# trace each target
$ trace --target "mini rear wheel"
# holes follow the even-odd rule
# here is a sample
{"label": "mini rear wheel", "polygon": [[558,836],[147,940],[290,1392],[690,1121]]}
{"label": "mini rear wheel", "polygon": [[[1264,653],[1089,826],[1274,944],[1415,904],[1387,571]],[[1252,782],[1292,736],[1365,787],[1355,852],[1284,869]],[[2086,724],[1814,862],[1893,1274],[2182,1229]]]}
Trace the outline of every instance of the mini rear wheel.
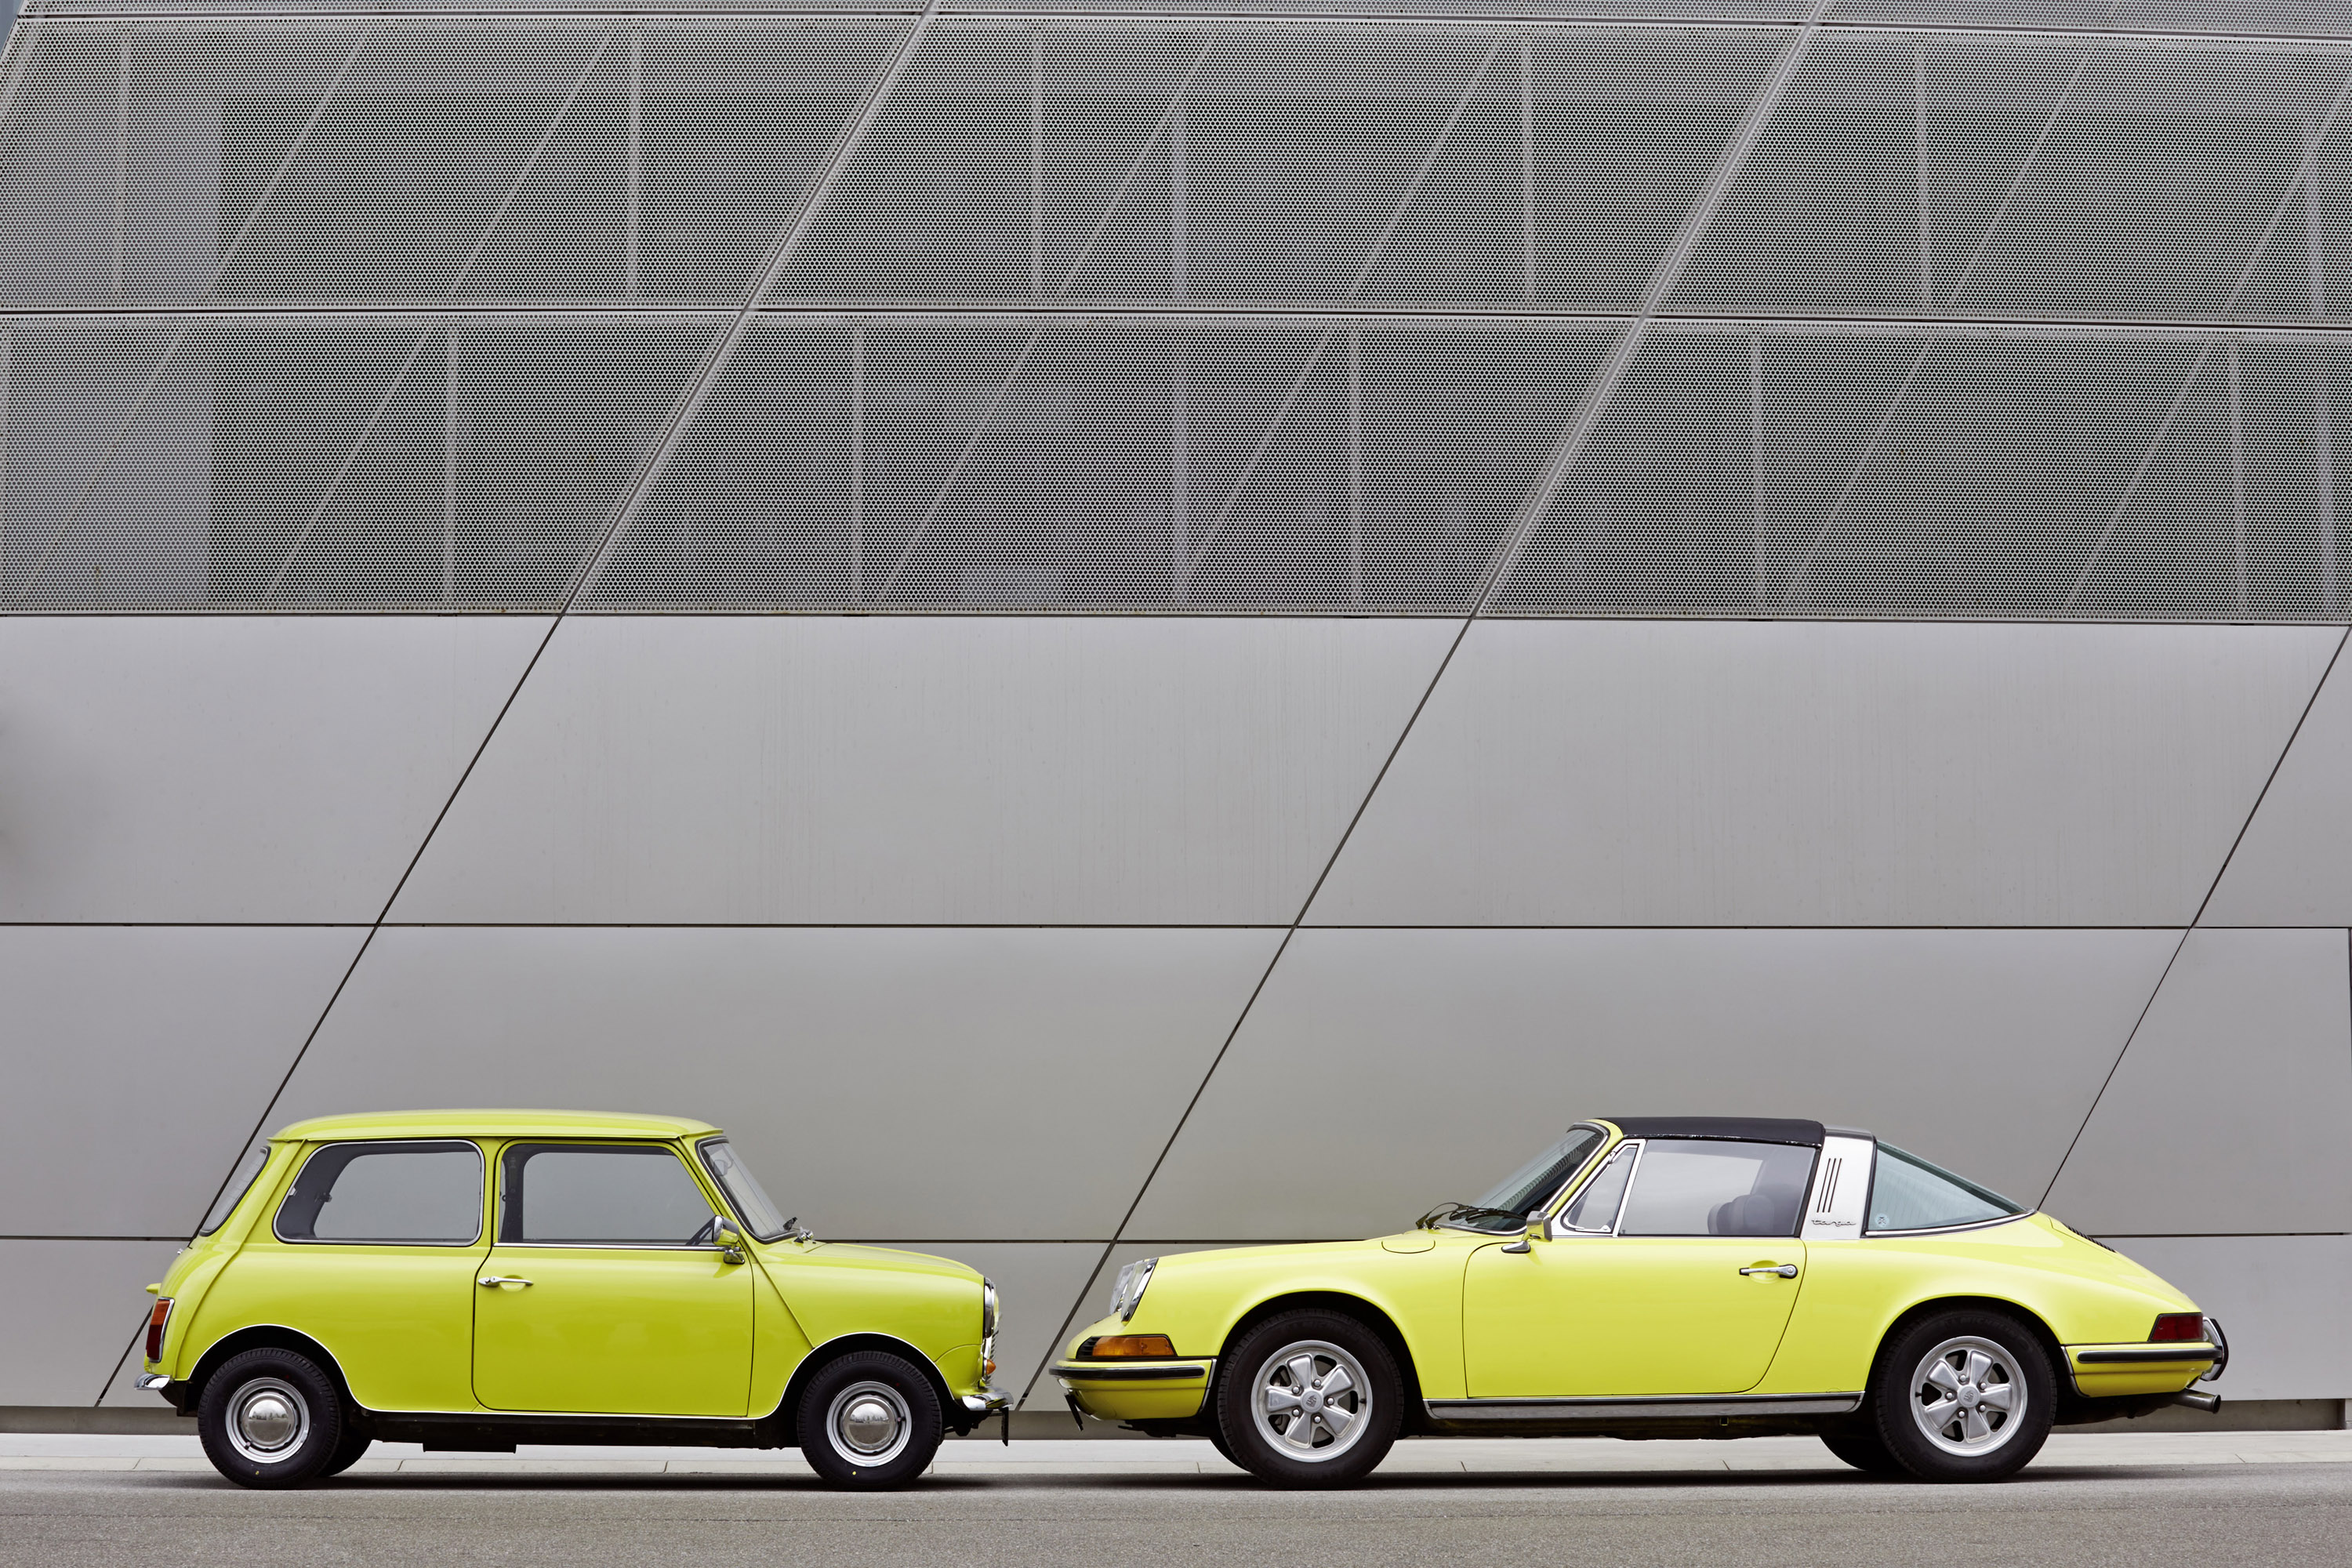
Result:
{"label": "mini rear wheel", "polygon": [[829,1363],[816,1373],[801,1397],[796,1433],[803,1457],[826,1484],[841,1489],[889,1489],[904,1486],[928,1469],[943,1437],[944,1423],[938,1399],[928,1378],[905,1358],[884,1352],[856,1352]]}
{"label": "mini rear wheel", "polygon": [[2016,1320],[1993,1312],[1965,1310],[1937,1314],[1909,1328],[1888,1346],[1874,1381],[1870,1403],[1878,1436],[1903,1469],[1922,1479],[1943,1482],[2001,1480],[2017,1472],[2037,1454],[2052,1427],[2055,1403],[2053,1373],[2036,1337]]}
{"label": "mini rear wheel", "polygon": [[221,1474],[240,1485],[265,1489],[297,1487],[326,1474],[342,1443],[345,1425],[337,1386],[316,1363],[297,1352],[272,1347],[246,1352],[230,1358],[208,1379],[198,1410],[198,1433],[205,1454]]}
{"label": "mini rear wheel", "polygon": [[1230,1347],[1220,1366],[1213,1412],[1229,1458],[1262,1480],[1288,1489],[1350,1485],[1370,1473],[1389,1452],[1402,1424],[1402,1381],[1387,1345],[1360,1321],[1337,1312],[1310,1310],[1280,1314],[1255,1327]]}

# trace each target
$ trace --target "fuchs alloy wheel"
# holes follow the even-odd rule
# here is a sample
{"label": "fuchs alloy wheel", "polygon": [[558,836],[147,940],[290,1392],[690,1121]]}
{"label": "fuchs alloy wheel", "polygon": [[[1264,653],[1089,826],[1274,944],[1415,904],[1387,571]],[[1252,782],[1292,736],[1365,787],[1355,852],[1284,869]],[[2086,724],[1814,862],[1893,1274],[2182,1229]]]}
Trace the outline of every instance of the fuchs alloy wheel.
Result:
{"label": "fuchs alloy wheel", "polygon": [[224,1476],[238,1484],[257,1489],[279,1489],[301,1485],[327,1473],[341,1446],[346,1424],[334,1382],[311,1359],[289,1350],[266,1347],[232,1356],[208,1379],[198,1411],[198,1433],[206,1456]]}
{"label": "fuchs alloy wheel", "polygon": [[2053,1380],[2047,1358],[2033,1334],[2014,1320],[1989,1311],[1958,1311],[1936,1315],[1910,1328],[1887,1348],[1875,1376],[1870,1400],[1878,1435],[1904,1470],[1934,1482],[2000,1480],[2017,1472],[2038,1453],[2051,1429],[2055,1405]]}
{"label": "fuchs alloy wheel", "polygon": [[834,1361],[816,1373],[801,1397],[796,1432],[803,1457],[826,1484],[842,1488],[884,1489],[904,1486],[928,1469],[943,1437],[944,1424],[937,1395],[922,1372],[902,1357],[883,1352],[857,1352]]}
{"label": "fuchs alloy wheel", "polygon": [[1908,1479],[1908,1473],[1878,1436],[1874,1426],[1866,1426],[1843,1432],[1822,1434],[1822,1440],[1834,1457],[1844,1463],[1873,1477]]}
{"label": "fuchs alloy wheel", "polygon": [[1291,1488],[1341,1486],[1360,1480],[1381,1462],[1397,1436],[1402,1417],[1402,1380],[1387,1345],[1361,1322],[1336,1312],[1305,1310],[1276,1316],[1249,1331],[1221,1360],[1213,1414],[1231,1458],[1263,1481]]}

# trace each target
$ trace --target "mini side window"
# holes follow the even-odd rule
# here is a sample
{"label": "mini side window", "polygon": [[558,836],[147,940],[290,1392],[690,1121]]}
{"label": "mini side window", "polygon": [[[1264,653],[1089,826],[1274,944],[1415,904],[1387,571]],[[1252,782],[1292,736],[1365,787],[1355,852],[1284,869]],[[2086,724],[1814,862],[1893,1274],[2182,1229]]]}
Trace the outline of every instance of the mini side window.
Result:
{"label": "mini side window", "polygon": [[482,1203],[482,1160],[478,1147],[465,1141],[329,1143],[311,1152],[279,1206],[273,1227],[279,1239],[290,1242],[397,1245],[471,1246],[480,1238]]}
{"label": "mini side window", "polygon": [[677,1153],[666,1145],[512,1144],[503,1154],[499,1241],[503,1244],[646,1247],[680,1247],[708,1244],[713,1209]]}

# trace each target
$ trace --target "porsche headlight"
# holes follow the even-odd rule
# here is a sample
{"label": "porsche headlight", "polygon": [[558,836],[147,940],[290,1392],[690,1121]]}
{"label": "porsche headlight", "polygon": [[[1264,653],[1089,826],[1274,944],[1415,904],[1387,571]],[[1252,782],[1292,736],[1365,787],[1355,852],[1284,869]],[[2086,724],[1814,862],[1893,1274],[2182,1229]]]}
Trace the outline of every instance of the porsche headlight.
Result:
{"label": "porsche headlight", "polygon": [[1157,1262],[1156,1257],[1139,1260],[1124,1267],[1117,1277],[1110,1306],[1111,1314],[1123,1321],[1130,1321],[1138,1308],[1152,1277]]}

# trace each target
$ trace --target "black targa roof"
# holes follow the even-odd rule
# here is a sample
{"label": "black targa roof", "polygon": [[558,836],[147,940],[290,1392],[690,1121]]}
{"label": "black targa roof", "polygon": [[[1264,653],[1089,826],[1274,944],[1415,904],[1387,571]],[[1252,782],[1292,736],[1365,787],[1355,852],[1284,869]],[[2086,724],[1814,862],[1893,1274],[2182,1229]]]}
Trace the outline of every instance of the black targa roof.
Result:
{"label": "black targa roof", "polygon": [[1826,1129],[1820,1121],[1780,1119],[1719,1117],[1606,1117],[1629,1137],[1676,1137],[1760,1142],[1820,1146]]}

